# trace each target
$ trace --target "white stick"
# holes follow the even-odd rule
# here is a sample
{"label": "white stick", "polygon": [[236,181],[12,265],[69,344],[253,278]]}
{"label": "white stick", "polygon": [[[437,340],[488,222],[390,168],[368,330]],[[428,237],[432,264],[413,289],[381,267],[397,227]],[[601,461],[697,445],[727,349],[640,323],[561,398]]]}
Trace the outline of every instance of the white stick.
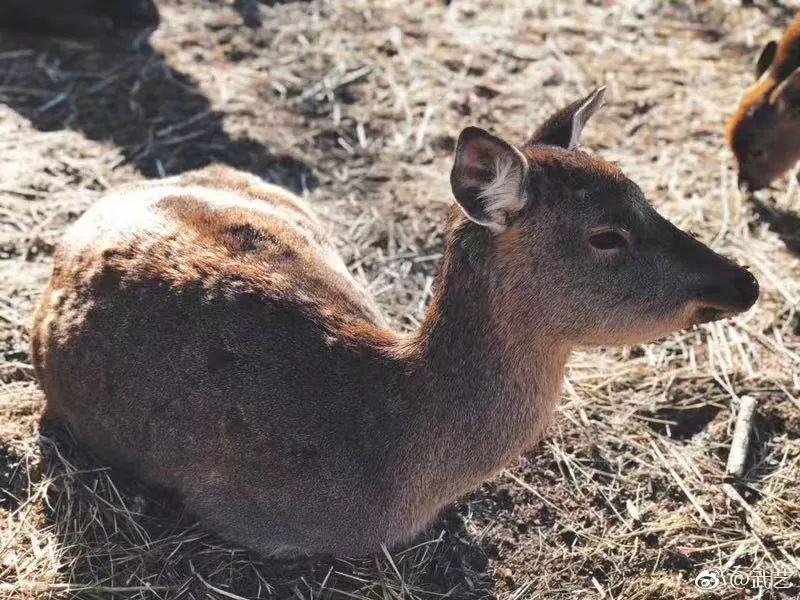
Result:
{"label": "white stick", "polygon": [[738,478],[743,475],[748,453],[752,424],[752,420],[755,412],[756,402],[755,398],[748,396],[741,396],[739,404],[739,409],[731,446],[727,463],[727,473]]}

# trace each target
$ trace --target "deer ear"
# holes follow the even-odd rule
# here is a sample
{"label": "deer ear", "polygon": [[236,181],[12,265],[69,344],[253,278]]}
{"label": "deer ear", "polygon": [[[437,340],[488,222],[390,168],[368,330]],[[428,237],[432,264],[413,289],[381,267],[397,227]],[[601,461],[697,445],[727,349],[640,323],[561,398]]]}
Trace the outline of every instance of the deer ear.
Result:
{"label": "deer ear", "polygon": [[605,86],[595,90],[587,96],[572,103],[554,114],[541,126],[537,130],[524,146],[542,144],[557,146],[572,150],[578,147],[582,130],[588,121],[603,105]]}
{"label": "deer ear", "polygon": [[771,65],[775,56],[777,48],[777,43],[773,40],[767,43],[762,50],[757,60],[755,70],[756,79],[759,79]]}
{"label": "deer ear", "polygon": [[451,186],[456,200],[468,218],[474,222],[498,232],[504,229],[510,216],[520,211],[525,204],[524,185],[527,169],[527,161],[517,148],[479,128],[469,127],[462,131],[456,146],[454,165],[451,174]]}
{"label": "deer ear", "polygon": [[800,66],[787,76],[788,77],[777,86],[770,96],[770,103],[775,106],[779,114],[788,117],[800,117]]}

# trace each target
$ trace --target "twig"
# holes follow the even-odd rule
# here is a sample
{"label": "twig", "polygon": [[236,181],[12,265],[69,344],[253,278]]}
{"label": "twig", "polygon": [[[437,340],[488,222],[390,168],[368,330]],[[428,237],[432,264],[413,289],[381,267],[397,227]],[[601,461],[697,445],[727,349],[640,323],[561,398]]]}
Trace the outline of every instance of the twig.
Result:
{"label": "twig", "polygon": [[756,400],[751,396],[742,396],[740,399],[740,405],[727,463],[727,473],[734,477],[739,478],[743,475],[747,458],[753,417],[755,412]]}

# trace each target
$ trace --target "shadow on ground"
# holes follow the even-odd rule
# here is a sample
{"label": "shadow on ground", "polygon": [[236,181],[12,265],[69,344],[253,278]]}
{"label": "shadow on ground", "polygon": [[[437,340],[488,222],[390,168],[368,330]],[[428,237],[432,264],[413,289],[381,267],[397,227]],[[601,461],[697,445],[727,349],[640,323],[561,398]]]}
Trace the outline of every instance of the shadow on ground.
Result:
{"label": "shadow on ground", "polygon": [[769,229],[777,234],[783,242],[788,250],[795,256],[800,257],[800,215],[792,211],[771,206],[756,198],[752,197],[749,200],[753,207],[756,214],[761,221],[767,223]]}
{"label": "shadow on ground", "polygon": [[90,139],[114,144],[144,176],[155,177],[178,173],[214,162],[220,162],[251,172],[296,191],[313,188],[316,182],[311,169],[275,144],[264,144],[249,138],[233,138],[225,131],[222,113],[213,109],[209,100],[191,78],[171,67],[148,40],[149,31],[120,31],[110,35],[70,39],[60,39],[41,36],[0,34],[0,100],[30,121],[40,131],[67,129],[78,131]]}
{"label": "shadow on ground", "polygon": [[8,446],[0,446],[0,511],[12,512],[18,509],[21,503],[27,500],[30,491],[23,476],[23,472],[25,468],[23,457]]}

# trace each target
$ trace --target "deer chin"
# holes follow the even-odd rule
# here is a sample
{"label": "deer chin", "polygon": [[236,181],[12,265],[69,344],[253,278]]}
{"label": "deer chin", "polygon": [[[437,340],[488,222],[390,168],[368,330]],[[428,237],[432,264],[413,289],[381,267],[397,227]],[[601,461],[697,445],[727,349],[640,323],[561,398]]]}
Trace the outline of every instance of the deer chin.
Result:
{"label": "deer chin", "polygon": [[719,307],[705,306],[700,306],[695,310],[690,325],[698,325],[715,321],[731,317],[738,313],[736,311],[724,309]]}
{"label": "deer chin", "polygon": [[604,335],[602,342],[596,345],[624,345],[646,343],[668,336],[673,333],[691,328],[698,325],[731,317],[739,314],[741,310],[691,301],[674,313],[635,328],[631,328],[613,335]]}
{"label": "deer chin", "polygon": [[724,318],[728,314],[721,309],[712,307],[701,307],[695,311],[692,325],[702,324],[715,321]]}

